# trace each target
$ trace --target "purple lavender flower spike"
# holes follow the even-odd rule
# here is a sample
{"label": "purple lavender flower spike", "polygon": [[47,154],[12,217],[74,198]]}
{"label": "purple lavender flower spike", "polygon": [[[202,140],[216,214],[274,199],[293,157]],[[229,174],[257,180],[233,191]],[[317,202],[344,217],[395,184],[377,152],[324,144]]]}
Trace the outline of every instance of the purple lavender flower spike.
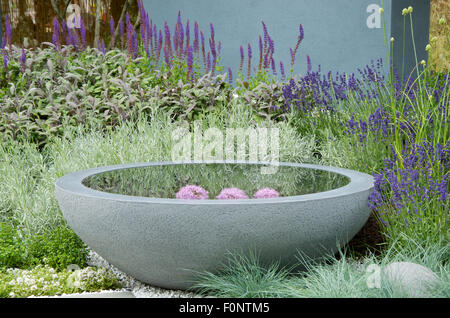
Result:
{"label": "purple lavender flower spike", "polygon": [[304,30],[302,24],[300,24],[299,29],[299,35],[301,40],[305,39],[304,38]]}
{"label": "purple lavender flower spike", "polygon": [[259,48],[260,56],[258,68],[260,71],[262,67],[263,57],[263,45],[262,38],[263,37],[259,36]]}
{"label": "purple lavender flower spike", "polygon": [[309,55],[307,55],[307,73],[310,73],[312,69],[311,60]]}
{"label": "purple lavender flower spike", "polygon": [[230,84],[231,86],[233,82],[233,76],[232,71],[230,67],[228,67],[228,80]]}

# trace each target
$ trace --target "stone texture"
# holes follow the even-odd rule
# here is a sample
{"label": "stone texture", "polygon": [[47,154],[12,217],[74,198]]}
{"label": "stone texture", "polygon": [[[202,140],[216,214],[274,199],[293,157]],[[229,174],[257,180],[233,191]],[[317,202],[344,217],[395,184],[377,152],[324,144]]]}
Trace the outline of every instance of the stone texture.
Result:
{"label": "stone texture", "polygon": [[411,297],[425,297],[427,294],[427,288],[432,288],[432,286],[438,282],[438,278],[436,274],[427,267],[415,263],[407,262],[394,262],[385,267],[384,272],[389,281],[401,288]]}
{"label": "stone texture", "polygon": [[262,262],[280,261],[282,265],[298,264],[298,250],[313,259],[337,250],[337,241],[341,246],[350,240],[365,224],[369,216],[368,197],[373,189],[373,178],[369,175],[350,170],[312,165],[285,163],[279,165],[325,170],[348,176],[351,181],[348,185],[334,190],[306,195],[266,199],[228,200],[185,200],[150,198],[127,196],[97,191],[83,186],[81,181],[91,175],[115,170],[173,163],[146,163],[97,168],[66,175],[57,181],[55,187],[56,196],[63,214],[68,223],[87,245],[115,267],[142,282],[169,289],[186,289],[195,282],[196,272],[215,271],[226,259],[227,252],[247,253],[250,249],[258,252]]}

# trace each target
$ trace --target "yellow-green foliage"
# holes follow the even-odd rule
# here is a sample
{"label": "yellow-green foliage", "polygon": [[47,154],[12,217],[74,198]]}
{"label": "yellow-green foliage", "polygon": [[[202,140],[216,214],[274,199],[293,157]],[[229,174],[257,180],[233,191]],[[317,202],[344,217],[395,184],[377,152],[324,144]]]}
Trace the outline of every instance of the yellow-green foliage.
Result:
{"label": "yellow-green foliage", "polygon": [[430,41],[432,45],[432,49],[430,52],[430,62],[438,71],[450,71],[450,1],[446,0],[431,0]]}

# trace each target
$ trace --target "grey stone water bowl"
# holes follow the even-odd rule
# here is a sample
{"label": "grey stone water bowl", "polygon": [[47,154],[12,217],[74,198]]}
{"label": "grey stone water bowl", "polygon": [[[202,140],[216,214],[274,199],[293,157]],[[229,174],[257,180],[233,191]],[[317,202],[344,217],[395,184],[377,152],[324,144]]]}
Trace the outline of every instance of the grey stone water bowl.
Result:
{"label": "grey stone water bowl", "polygon": [[[268,176],[263,182],[287,182],[286,191],[290,191],[289,181],[294,189],[304,182],[306,194],[263,199],[215,200],[185,200],[129,195],[129,190],[118,190],[121,185],[110,185],[117,173],[125,185],[126,173],[133,172],[138,188],[141,178],[146,178],[144,172],[154,171],[155,178],[165,169],[192,168],[207,169],[213,162],[172,163],[168,162],[132,164],[95,168],[66,175],[56,181],[55,188],[56,196],[63,214],[68,223],[87,245],[116,267],[143,282],[156,286],[173,289],[185,289],[192,286],[198,272],[207,271],[215,272],[226,260],[228,252],[257,252],[262,262],[278,261],[283,265],[292,265],[298,263],[299,251],[313,259],[337,250],[337,244],[345,244],[361,229],[369,217],[368,198],[373,188],[373,179],[370,175],[346,169],[305,164],[279,163],[279,175]],[[100,178],[107,186],[102,189],[86,186],[86,180],[96,180]],[[242,167],[252,169],[261,167],[267,163],[236,162]],[[177,174],[171,172],[157,180],[162,186]],[[233,172],[228,172],[217,183],[233,180]],[[256,175],[251,177],[247,176],[240,181],[251,183],[260,177]],[[233,162],[215,162],[216,167],[226,167]],[[325,186],[317,189],[314,180],[324,182]],[[213,177],[205,177],[214,188]]]}

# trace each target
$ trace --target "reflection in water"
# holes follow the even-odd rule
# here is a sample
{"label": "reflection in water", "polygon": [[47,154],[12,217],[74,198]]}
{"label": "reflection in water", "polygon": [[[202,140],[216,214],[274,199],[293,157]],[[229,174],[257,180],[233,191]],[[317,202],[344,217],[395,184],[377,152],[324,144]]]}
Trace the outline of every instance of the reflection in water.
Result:
{"label": "reflection in water", "polygon": [[251,199],[256,191],[263,188],[272,188],[279,192],[281,196],[290,196],[307,194],[326,191],[345,186],[350,180],[342,175],[320,170],[304,168],[280,166],[275,174],[265,175],[261,173],[261,165],[247,164],[179,164],[175,165],[162,165],[118,170],[97,174],[83,180],[83,185],[99,191],[125,195],[161,198],[175,198],[176,193],[183,187],[187,185],[199,185],[208,191],[210,200],[215,198],[222,189],[235,187],[243,190]]}

